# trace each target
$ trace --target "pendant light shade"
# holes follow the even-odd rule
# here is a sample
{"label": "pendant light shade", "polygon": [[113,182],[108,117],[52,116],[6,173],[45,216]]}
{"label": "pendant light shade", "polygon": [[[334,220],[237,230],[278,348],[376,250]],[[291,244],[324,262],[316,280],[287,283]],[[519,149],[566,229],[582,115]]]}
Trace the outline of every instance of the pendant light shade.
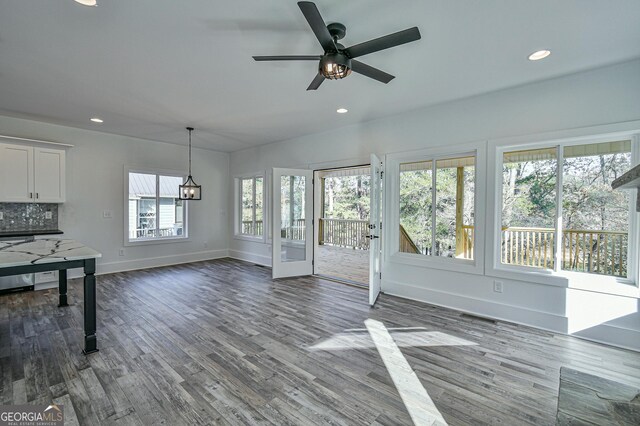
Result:
{"label": "pendant light shade", "polygon": [[195,129],[191,127],[187,127],[189,134],[189,173],[188,177],[184,183],[179,186],[179,200],[201,200],[201,186],[196,184],[191,174],[191,133]]}

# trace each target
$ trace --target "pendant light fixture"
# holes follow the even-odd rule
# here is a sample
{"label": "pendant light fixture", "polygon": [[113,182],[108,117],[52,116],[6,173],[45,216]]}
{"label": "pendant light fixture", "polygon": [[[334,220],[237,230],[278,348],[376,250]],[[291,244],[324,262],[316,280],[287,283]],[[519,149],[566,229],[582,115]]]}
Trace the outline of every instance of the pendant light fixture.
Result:
{"label": "pendant light fixture", "polygon": [[201,186],[196,184],[192,177],[191,172],[191,135],[194,128],[192,127],[187,127],[189,134],[189,174],[187,180],[183,184],[179,186],[179,200],[201,200]]}

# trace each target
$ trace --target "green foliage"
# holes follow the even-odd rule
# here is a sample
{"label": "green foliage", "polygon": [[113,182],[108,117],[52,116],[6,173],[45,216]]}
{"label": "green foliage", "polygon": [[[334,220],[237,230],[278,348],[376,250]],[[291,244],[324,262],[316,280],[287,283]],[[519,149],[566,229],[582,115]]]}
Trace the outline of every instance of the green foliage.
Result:
{"label": "green foliage", "polygon": [[[426,254],[432,251],[432,170],[417,170],[400,172],[400,223],[421,253]],[[436,214],[435,233],[437,249],[437,255],[450,255],[456,244],[456,204],[457,170],[456,166],[436,169]],[[462,225],[473,225],[473,206],[475,173],[473,167],[464,167],[464,200]]]}
{"label": "green foliage", "polygon": [[371,184],[369,175],[361,175],[359,176],[335,177],[329,177],[324,179],[324,212],[323,217],[330,219],[368,220],[369,218]]}

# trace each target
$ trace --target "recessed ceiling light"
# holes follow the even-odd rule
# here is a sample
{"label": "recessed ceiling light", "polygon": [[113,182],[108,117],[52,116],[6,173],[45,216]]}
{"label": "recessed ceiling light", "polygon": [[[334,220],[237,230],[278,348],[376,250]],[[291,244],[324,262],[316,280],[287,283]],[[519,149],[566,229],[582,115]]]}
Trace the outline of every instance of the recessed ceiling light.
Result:
{"label": "recessed ceiling light", "polygon": [[534,52],[528,56],[528,60],[535,61],[543,59],[547,57],[551,54],[551,50],[541,50]]}
{"label": "recessed ceiling light", "polygon": [[337,113],[342,114],[346,113],[349,111],[345,108],[340,108],[336,110]]}
{"label": "recessed ceiling light", "polygon": [[92,122],[99,123],[103,123],[103,120],[99,118],[95,117],[90,119]]}
{"label": "recessed ceiling light", "polygon": [[74,0],[78,3],[82,5],[89,6],[97,6],[97,0]]}

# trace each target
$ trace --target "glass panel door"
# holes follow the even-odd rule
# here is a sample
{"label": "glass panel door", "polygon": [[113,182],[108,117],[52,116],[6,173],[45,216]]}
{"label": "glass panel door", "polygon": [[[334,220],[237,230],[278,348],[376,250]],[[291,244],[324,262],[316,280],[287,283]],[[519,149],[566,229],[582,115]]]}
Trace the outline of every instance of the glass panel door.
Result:
{"label": "glass panel door", "polygon": [[272,274],[273,278],[306,275],[312,275],[313,214],[312,203],[313,190],[312,185],[312,171],[308,170],[284,169],[273,168],[273,231]]}

